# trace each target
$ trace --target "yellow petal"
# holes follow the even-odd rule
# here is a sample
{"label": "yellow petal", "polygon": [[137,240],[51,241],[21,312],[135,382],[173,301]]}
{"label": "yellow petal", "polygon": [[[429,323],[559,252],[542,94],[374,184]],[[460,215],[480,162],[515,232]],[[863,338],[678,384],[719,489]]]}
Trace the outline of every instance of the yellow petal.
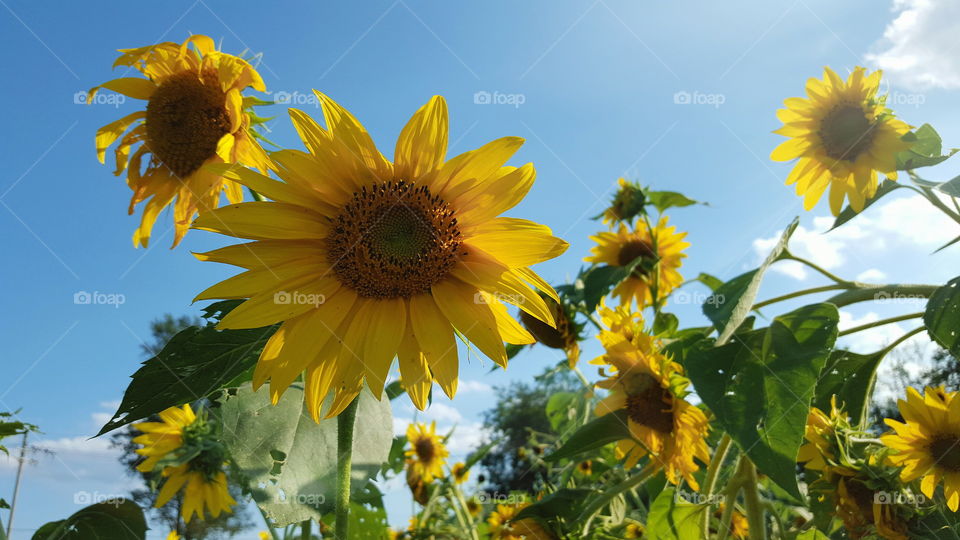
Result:
{"label": "yellow petal", "polygon": [[192,228],[220,233],[231,236],[258,240],[279,239],[321,239],[326,237],[327,229],[322,223],[323,217],[303,207],[281,202],[254,201],[222,207],[202,214],[194,221]]}
{"label": "yellow petal", "polygon": [[410,324],[420,350],[424,356],[434,377],[448,396],[452,398],[456,392],[458,380],[458,352],[453,330],[450,321],[439,308],[433,297],[429,294],[424,294],[411,297],[409,301],[410,319]]}
{"label": "yellow petal", "polygon": [[394,169],[397,178],[409,181],[413,181],[430,172],[439,169],[444,162],[448,141],[448,119],[446,102],[442,96],[434,96],[413,115],[398,137],[394,157]]}
{"label": "yellow petal", "polygon": [[[498,331],[496,319],[490,308],[484,301],[476,288],[454,278],[448,278],[432,286],[432,295],[439,309],[455,328],[487,356],[502,367],[506,366],[507,359],[503,341]],[[422,337],[418,333],[418,340]]]}

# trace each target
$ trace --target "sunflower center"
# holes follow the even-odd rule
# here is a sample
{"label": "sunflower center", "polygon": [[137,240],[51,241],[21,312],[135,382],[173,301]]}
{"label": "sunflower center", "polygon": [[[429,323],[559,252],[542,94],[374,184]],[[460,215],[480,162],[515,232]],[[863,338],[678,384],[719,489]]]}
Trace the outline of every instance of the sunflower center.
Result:
{"label": "sunflower center", "polygon": [[936,465],[944,469],[955,472],[960,472],[960,437],[946,435],[934,439],[929,445],[928,450]]}
{"label": "sunflower center", "polygon": [[225,104],[225,93],[220,89],[217,72],[208,69],[199,76],[195,73],[188,71],[173,75],[164,80],[149,99],[146,110],[147,149],[179,178],[185,178],[197,170],[208,159],[215,155],[219,139],[229,132],[231,123]]}
{"label": "sunflower center", "polygon": [[432,463],[435,453],[435,448],[432,441],[429,439],[424,438],[416,441],[415,446],[414,444],[415,451],[419,460],[424,463]]}
{"label": "sunflower center", "polygon": [[629,418],[635,422],[662,433],[672,433],[674,423],[673,414],[669,409],[670,395],[652,375],[641,373],[635,373],[626,376],[624,383],[627,395],[626,402],[626,411]]}
{"label": "sunflower center", "polygon": [[822,119],[819,134],[826,153],[831,158],[853,161],[861,154],[869,149],[873,138],[873,124],[867,118],[862,107],[858,105],[845,104],[836,106]]}
{"label": "sunflower center", "polygon": [[332,231],[328,239],[328,258],[339,281],[364,297],[385,299],[411,296],[427,292],[431,286],[443,279],[455,265],[462,239],[454,212],[446,202],[431,193],[426,186],[420,186],[400,180],[383,182],[357,191],[333,221]]}
{"label": "sunflower center", "polygon": [[651,244],[643,240],[634,239],[627,242],[622,245],[618,254],[618,266],[628,266],[639,258],[641,259],[635,268],[632,274],[635,277],[645,277],[649,272],[649,267],[656,261],[657,256]]}

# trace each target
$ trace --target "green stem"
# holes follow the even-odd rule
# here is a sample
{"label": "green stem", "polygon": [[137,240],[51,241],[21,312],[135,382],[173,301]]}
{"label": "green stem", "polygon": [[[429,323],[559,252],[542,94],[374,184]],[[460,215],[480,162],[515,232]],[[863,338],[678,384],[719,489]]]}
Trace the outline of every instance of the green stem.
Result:
{"label": "green stem", "polygon": [[889,324],[906,320],[922,317],[925,312],[917,312],[881,320],[869,323],[839,332],[838,337],[840,337]]}
{"label": "green stem", "polygon": [[459,505],[462,509],[462,511],[469,525],[469,529],[471,533],[471,537],[475,540],[479,540],[478,533],[473,515],[470,512],[465,498],[461,490],[454,480],[451,484],[453,492]]}
{"label": "green stem", "polygon": [[862,284],[858,287],[849,289],[830,298],[826,301],[840,307],[844,307],[852,304],[866,301],[914,298],[919,299],[928,298],[940,287],[933,285],[901,284],[873,285],[866,285]]}
{"label": "green stem", "polygon": [[947,215],[956,222],[960,223],[960,215],[950,209],[950,208],[943,204],[930,188],[922,187],[923,194],[928,201]]}
{"label": "green stem", "polygon": [[885,348],[881,350],[881,357],[885,356],[897,346],[911,337],[925,330],[925,326],[922,326],[909,331],[900,337]]}
{"label": "green stem", "polygon": [[337,434],[338,440],[337,493],[335,515],[335,537],[344,539],[348,538],[350,502],[353,436],[359,397],[358,395],[338,417],[338,429]]}
{"label": "green stem", "polygon": [[764,509],[759,496],[758,479],[755,465],[748,459],[741,460],[741,469],[743,481],[741,485],[744,495],[744,507],[746,511],[749,526],[750,540],[766,540],[767,536],[765,522]]}
{"label": "green stem", "polygon": [[301,540],[311,540],[311,526],[312,522],[308,519],[309,520],[304,520],[301,524]]}
{"label": "green stem", "polygon": [[[712,496],[719,474],[719,472],[729,450],[732,440],[728,434],[724,433],[715,450],[710,463],[708,467],[701,492],[706,495],[708,502]],[[704,539],[709,536],[709,530],[710,512],[704,512],[701,523],[701,527]]]}
{"label": "green stem", "polygon": [[755,304],[752,309],[757,310],[772,304],[806,295],[837,290],[846,290],[851,287],[844,285],[835,284],[796,291],[785,295],[772,298]]}
{"label": "green stem", "polygon": [[587,536],[589,532],[591,523],[596,515],[606,505],[614,498],[620,494],[633,488],[643,483],[656,473],[659,468],[653,463],[648,463],[639,473],[602,492],[580,515],[580,520],[585,520],[582,535]]}
{"label": "green stem", "polygon": [[780,260],[792,260],[803,264],[818,272],[839,285],[849,286],[853,283],[842,278],[841,278],[809,260],[796,256],[788,251],[785,251]]}
{"label": "green stem", "polygon": [[249,187],[247,188],[252,197],[255,201],[264,201],[265,199],[263,196],[256,191]]}

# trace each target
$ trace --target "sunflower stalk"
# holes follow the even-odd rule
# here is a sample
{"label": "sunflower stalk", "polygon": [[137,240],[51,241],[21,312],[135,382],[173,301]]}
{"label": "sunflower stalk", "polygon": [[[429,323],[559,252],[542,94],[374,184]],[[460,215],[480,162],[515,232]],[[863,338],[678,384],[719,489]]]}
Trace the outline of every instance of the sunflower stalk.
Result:
{"label": "sunflower stalk", "polygon": [[863,331],[894,323],[921,317],[924,315],[924,312],[916,312],[895,317],[879,320],[839,332],[838,336],[840,337],[849,335]]}
{"label": "sunflower stalk", "polygon": [[[707,470],[702,492],[708,499],[712,496],[719,474],[722,464],[725,460],[731,444],[732,440],[728,434],[724,433],[715,450]],[[701,527],[704,539],[709,536],[709,527],[710,515],[706,511],[701,519]]]}
{"label": "sunflower stalk", "polygon": [[585,522],[581,533],[585,536],[589,533],[591,524],[598,513],[614,498],[620,494],[644,483],[658,471],[658,467],[652,462],[646,465],[642,470],[635,475],[627,478],[618,484],[612,487],[594,500],[581,514],[578,521],[582,520]]}
{"label": "sunflower stalk", "polygon": [[740,486],[742,487],[744,496],[744,507],[746,511],[749,526],[750,540],[767,540],[764,508],[760,499],[757,473],[755,465],[749,459],[745,458],[740,462],[740,470],[737,472],[740,477]]}
{"label": "sunflower stalk", "polygon": [[338,417],[338,427],[337,434],[338,440],[337,493],[335,515],[335,534],[337,538],[348,538],[350,505],[352,457],[352,451],[355,421],[359,401],[357,397],[351,402]]}

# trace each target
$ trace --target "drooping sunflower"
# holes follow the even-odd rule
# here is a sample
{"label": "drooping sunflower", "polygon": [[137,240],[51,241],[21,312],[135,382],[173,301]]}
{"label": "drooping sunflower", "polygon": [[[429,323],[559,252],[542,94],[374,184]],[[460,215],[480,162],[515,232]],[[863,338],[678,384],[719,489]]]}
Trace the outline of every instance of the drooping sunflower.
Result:
{"label": "drooping sunflower", "polygon": [[865,478],[839,477],[835,496],[836,514],[841,520],[849,536],[855,539],[864,538],[874,534],[888,540],[909,540],[907,523],[897,516],[897,505],[879,500],[877,496],[886,494],[870,487],[870,481]]}
{"label": "drooping sunflower", "polygon": [[[123,77],[106,82],[88,91],[88,102],[101,87],[147,102],[146,107],[100,128],[95,136],[98,160],[104,164],[106,149],[120,138],[116,151],[116,176],[127,170],[127,183],[133,192],[128,211],[132,215],[136,205],[147,200],[140,223],[133,236],[134,246],[148,246],[153,226],[161,210],[172,204],[175,231],[173,247],[182,240],[195,214],[217,207],[222,192],[232,204],[243,200],[242,187],[203,166],[212,163],[240,163],[266,172],[272,164],[257,141],[252,126],[260,121],[250,111],[255,101],[240,94],[247,88],[265,92],[264,83],[255,69],[245,60],[216,50],[213,40],[207,36],[193,35],[181,44],[170,42],[124,50],[113,65],[137,69],[145,78]],[[145,169],[141,164],[149,154]]]}
{"label": "drooping sunflower", "polygon": [[911,127],[897,119],[877,95],[882,71],[875,71],[868,75],[865,68],[857,66],[844,82],[830,67],[825,67],[823,79],[809,78],[806,87],[807,99],[796,97],[785,100],[786,109],[780,109],[777,114],[784,126],[773,132],[791,138],[778,146],[770,156],[775,161],[799,160],[786,180],[787,185],[796,184],[796,193],[804,197],[804,206],[808,211],[815,206],[826,189],[830,187],[829,200],[832,214],[839,215],[845,198],[857,213],[863,209],[865,201],[877,192],[879,172],[892,180],[897,179],[895,154],[909,148],[909,144],[900,139]]}
{"label": "drooping sunflower", "polygon": [[909,482],[921,477],[921,491],[926,497],[933,498],[938,482],[943,479],[945,496],[950,510],[956,512],[960,506],[960,399],[956,398],[958,392],[948,392],[941,388],[926,387],[923,397],[915,388],[907,388],[907,400],[898,400],[898,407],[906,423],[902,423],[891,419],[885,419],[885,423],[896,431],[880,437],[884,445],[896,451],[887,458],[894,465],[903,467],[900,476],[902,481]]}
{"label": "drooping sunflower", "polygon": [[532,518],[516,519],[519,512],[531,504],[528,500],[511,504],[498,504],[488,517],[487,522],[490,527],[491,538],[499,540],[552,540],[557,537],[545,529],[539,522]]}
{"label": "drooping sunflower", "polygon": [[676,233],[676,226],[668,226],[668,218],[663,216],[655,227],[640,219],[631,228],[621,222],[616,232],[603,232],[591,237],[598,244],[591,248],[591,256],[586,257],[583,261],[621,267],[627,266],[640,259],[634,271],[613,290],[613,295],[619,297],[621,303],[626,304],[635,299],[639,307],[645,307],[664,298],[684,281],[678,270],[686,256],[682,251],[691,245],[683,240],[687,233]]}
{"label": "drooping sunflower", "polygon": [[592,362],[611,366],[615,372],[607,379],[596,384],[612,392],[596,406],[596,414],[600,416],[623,410],[626,414],[633,439],[620,441],[616,448],[618,457],[625,460],[625,467],[634,467],[641,457],[649,455],[653,465],[664,470],[668,481],[676,485],[683,479],[696,491],[700,487],[693,475],[699,468],[696,459],[704,463],[710,462],[706,438],[709,427],[707,418],[701,410],[684,399],[690,381],[683,376],[683,368],[662,353],[658,344],[643,329],[642,319],[638,313],[631,313],[625,305],[616,310],[601,308],[601,315],[608,330],[601,331],[599,338],[607,352]]}
{"label": "drooping sunflower", "polygon": [[407,437],[410,447],[405,453],[408,459],[408,468],[414,472],[424,482],[429,484],[436,478],[442,478],[444,474],[443,467],[449,454],[441,439],[436,433],[436,423],[432,422],[429,426],[419,423],[410,424],[407,429]]}
{"label": "drooping sunflower", "polygon": [[825,475],[837,474],[843,476],[850,476],[854,474],[853,469],[848,463],[839,463],[845,453],[839,449],[840,444],[838,432],[850,427],[848,415],[839,408],[836,403],[836,396],[831,396],[831,408],[829,416],[817,407],[811,407],[805,428],[805,443],[799,448],[797,463],[803,463],[807,469],[818,471]]}
{"label": "drooping sunflower", "polygon": [[456,462],[451,469],[451,476],[456,484],[461,484],[467,481],[469,477],[469,470],[464,462]]}
{"label": "drooping sunflower", "polygon": [[610,205],[601,215],[604,224],[612,224],[618,222],[629,222],[643,210],[645,199],[642,187],[636,183],[628,181],[622,177],[618,179],[618,189],[613,198]]}
{"label": "drooping sunflower", "polygon": [[216,443],[209,424],[204,416],[195,414],[190,405],[186,403],[182,408],[172,407],[160,413],[160,422],[142,422],[132,426],[143,433],[132,440],[143,446],[135,452],[147,458],[136,467],[141,472],[152,472],[159,467],[163,482],[155,506],[162,507],[183,488],[181,515],[187,524],[194,515],[202,519],[207,512],[215,518],[223,512],[230,513],[232,505],[237,503],[229,494],[226,476],[223,470],[225,455],[223,448]]}
{"label": "drooping sunflower", "polygon": [[574,308],[561,299],[560,303],[544,294],[540,294],[544,301],[550,309],[555,321],[555,327],[545,323],[539,319],[523,311],[520,312],[520,319],[522,324],[539,343],[550,348],[563,350],[571,367],[575,366],[580,357],[580,350],[579,343],[584,325],[576,321]]}
{"label": "drooping sunflower", "polygon": [[393,358],[397,355],[404,386],[417,408],[424,409],[434,379],[450,398],[456,393],[458,366],[455,330],[500,366],[507,366],[504,343],[531,344],[535,339],[508,313],[503,298],[551,325],[552,314],[533,286],[558,301],[555,291],[528,267],[562,254],[568,246],[545,226],[521,219],[496,216],[516,205],[531,187],[535,174],[532,163],[518,168],[504,165],[523,141],[509,136],[447,160],[447,112],[444,98],[435,96],[413,116],[399,136],[392,164],[382,156],[363,127],[350,113],[318,91],[325,118],[326,130],[301,111],[290,109],[292,119],[310,153],[288,150],[272,153],[283,183],[243,168],[219,167],[226,175],[274,200],[227,206],[199,216],[193,227],[254,240],[198,255],[201,259],[233,264],[248,270],[201,293],[197,299],[250,298],[222,319],[218,328],[253,328],[283,322],[262,351],[253,379],[255,388],[270,379],[273,402],[305,370],[307,408],[317,420],[323,399],[331,389],[336,393],[327,416],[335,416],[351,403],[365,381],[379,399]]}

